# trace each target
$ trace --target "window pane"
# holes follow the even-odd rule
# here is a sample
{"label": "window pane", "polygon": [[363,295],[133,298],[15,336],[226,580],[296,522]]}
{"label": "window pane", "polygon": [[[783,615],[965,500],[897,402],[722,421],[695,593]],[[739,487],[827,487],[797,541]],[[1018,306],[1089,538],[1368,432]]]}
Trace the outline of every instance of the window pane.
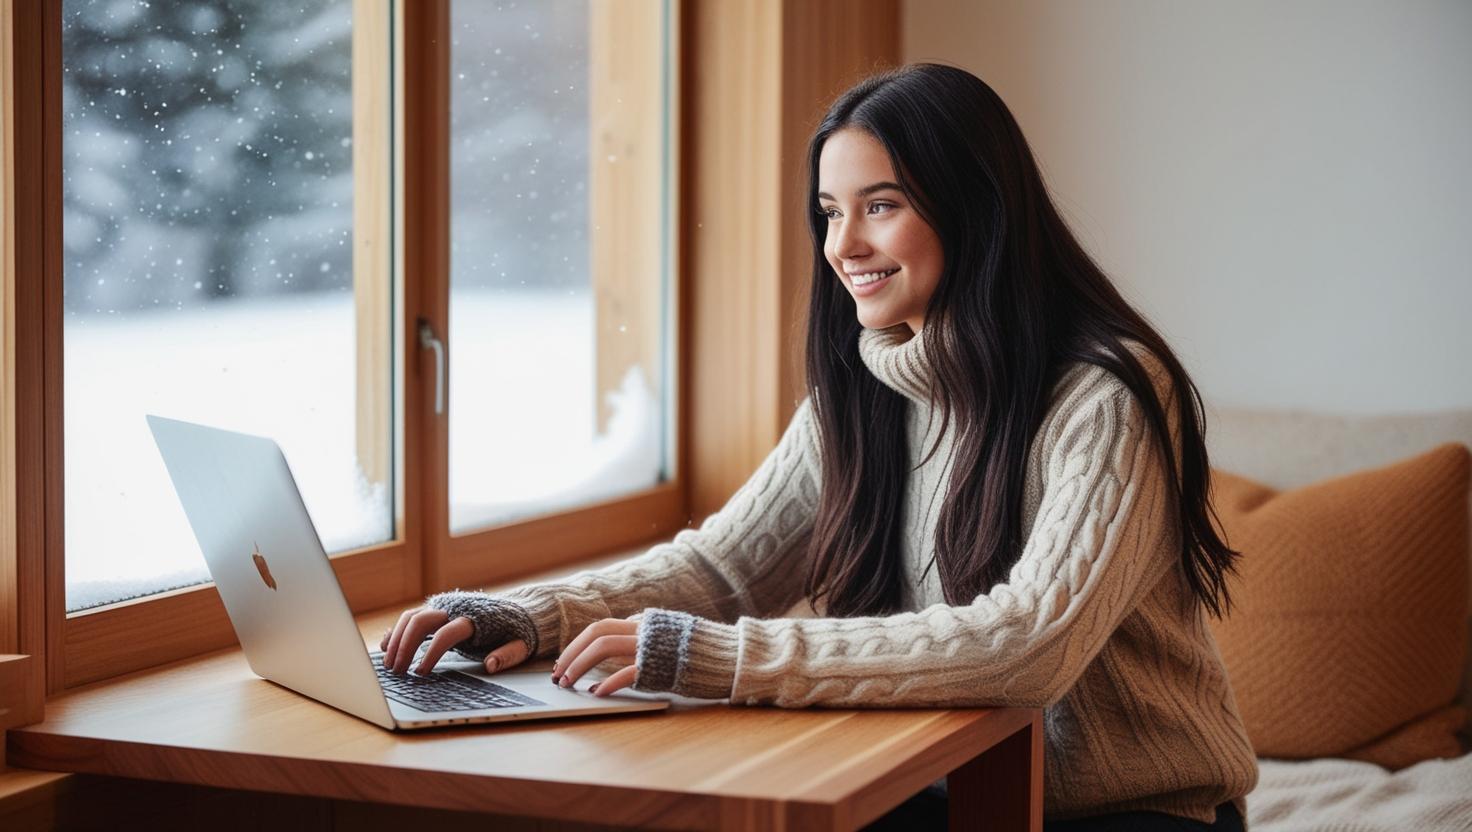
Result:
{"label": "window pane", "polygon": [[63,10],[64,345],[66,591],[69,611],[207,581],[208,572],[143,416],[150,413],[271,437],[282,446],[325,547],[332,553],[393,538],[389,426],[362,433],[363,412],[383,412],[389,383],[391,343],[359,333],[386,331],[389,270],[355,261],[355,156],[390,136],[354,119],[354,41],[353,0],[306,0],[288,5],[262,0],[177,3],[65,0]]}
{"label": "window pane", "polygon": [[667,102],[666,5],[642,0],[493,3],[453,0],[451,90],[450,493],[450,531],[458,533],[645,490],[669,477],[668,292],[665,221]]}

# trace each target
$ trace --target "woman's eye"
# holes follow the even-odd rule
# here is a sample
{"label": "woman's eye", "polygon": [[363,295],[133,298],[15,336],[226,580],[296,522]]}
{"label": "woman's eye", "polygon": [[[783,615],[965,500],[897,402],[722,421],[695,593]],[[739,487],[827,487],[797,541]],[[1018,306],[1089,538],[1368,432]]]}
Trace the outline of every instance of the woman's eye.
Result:
{"label": "woman's eye", "polygon": [[[831,207],[817,209],[818,214],[830,220],[836,219],[841,216],[836,208]],[[883,202],[876,202],[869,205],[870,213],[879,213],[878,209],[893,209],[899,207],[893,203]]]}

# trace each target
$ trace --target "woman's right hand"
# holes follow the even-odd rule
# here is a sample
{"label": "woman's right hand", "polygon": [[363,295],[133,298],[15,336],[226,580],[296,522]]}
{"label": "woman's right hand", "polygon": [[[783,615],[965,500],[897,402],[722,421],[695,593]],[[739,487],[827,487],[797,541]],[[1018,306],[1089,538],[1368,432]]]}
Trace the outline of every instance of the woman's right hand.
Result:
{"label": "woman's right hand", "polygon": [[[433,632],[433,637],[422,659],[413,671],[419,674],[426,674],[431,671],[445,652],[473,635],[474,628],[469,618],[461,616],[451,620],[446,612],[428,607],[405,610],[391,630],[386,631],[379,647],[384,651],[383,666],[398,675],[407,671],[421,643]],[[487,673],[508,669],[525,661],[530,653],[525,640],[517,639],[501,645],[487,655],[484,663]]]}

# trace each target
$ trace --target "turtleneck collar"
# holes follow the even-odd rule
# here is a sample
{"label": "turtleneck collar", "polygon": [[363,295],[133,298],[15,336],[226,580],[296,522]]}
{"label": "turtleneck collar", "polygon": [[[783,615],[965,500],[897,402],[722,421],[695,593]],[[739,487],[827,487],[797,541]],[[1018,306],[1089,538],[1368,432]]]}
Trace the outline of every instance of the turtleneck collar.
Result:
{"label": "turtleneck collar", "polygon": [[882,383],[921,406],[929,406],[932,372],[924,351],[922,340],[928,330],[923,327],[919,335],[913,335],[905,322],[882,329],[861,328],[858,344],[860,356],[868,368]]}

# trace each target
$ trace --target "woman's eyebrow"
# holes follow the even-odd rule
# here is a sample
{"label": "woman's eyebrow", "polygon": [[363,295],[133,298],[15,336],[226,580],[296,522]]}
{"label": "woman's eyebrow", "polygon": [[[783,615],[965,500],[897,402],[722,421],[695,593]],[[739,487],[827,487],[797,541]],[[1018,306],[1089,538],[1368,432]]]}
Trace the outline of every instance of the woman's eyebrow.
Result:
{"label": "woman's eyebrow", "polygon": [[[891,189],[903,192],[903,189],[896,183],[886,181],[868,185],[858,190],[855,194],[856,198],[861,198],[882,190]],[[817,193],[817,198],[832,200],[836,201],[832,195],[826,192],[821,191]]]}

